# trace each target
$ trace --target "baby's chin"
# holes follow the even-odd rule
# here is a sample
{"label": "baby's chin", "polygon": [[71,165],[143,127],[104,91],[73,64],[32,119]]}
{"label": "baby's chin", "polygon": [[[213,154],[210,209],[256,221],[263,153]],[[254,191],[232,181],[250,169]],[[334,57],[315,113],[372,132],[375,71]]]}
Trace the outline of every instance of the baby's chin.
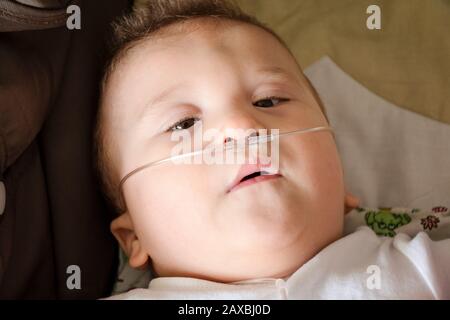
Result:
{"label": "baby's chin", "polygon": [[[245,230],[250,234],[254,233],[261,238],[274,236],[278,234],[284,235],[288,235],[292,233],[293,229],[298,229],[303,223],[304,213],[309,211],[308,204],[301,195],[288,184],[281,181],[277,183],[264,182],[259,185],[253,185],[244,187],[227,194],[216,214],[222,219],[222,223],[227,224],[240,225],[240,230]],[[268,245],[267,241],[273,241],[281,239],[268,239],[262,242]]]}

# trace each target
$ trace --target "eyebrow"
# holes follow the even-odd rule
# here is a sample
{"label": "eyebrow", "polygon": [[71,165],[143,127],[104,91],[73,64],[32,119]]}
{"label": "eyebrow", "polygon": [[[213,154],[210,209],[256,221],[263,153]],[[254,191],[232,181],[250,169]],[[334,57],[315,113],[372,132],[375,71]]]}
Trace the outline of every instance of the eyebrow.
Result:
{"label": "eyebrow", "polygon": [[293,79],[294,79],[298,82],[300,79],[294,74],[280,67],[276,66],[267,66],[259,69],[258,68],[258,73],[265,74],[269,76],[287,77]]}
{"label": "eyebrow", "polygon": [[158,107],[154,107],[156,106],[162,102],[168,97],[174,93],[178,91],[184,86],[186,85],[186,82],[181,82],[170,86],[154,97],[145,103],[145,104],[142,109],[139,113],[139,119],[146,115],[150,111],[148,110],[157,111]]}

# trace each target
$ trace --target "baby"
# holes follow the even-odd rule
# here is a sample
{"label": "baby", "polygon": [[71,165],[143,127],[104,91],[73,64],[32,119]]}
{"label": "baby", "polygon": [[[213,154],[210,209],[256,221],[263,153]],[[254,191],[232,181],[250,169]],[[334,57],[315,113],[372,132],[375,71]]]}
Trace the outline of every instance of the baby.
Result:
{"label": "baby", "polygon": [[[367,225],[344,237],[344,214],[358,206],[358,200],[345,190],[342,169],[334,138],[318,96],[302,72],[295,59],[281,39],[269,29],[224,0],[153,0],[115,24],[116,42],[104,76],[96,137],[98,164],[105,191],[118,213],[111,225],[112,232],[134,268],[151,268],[155,276],[147,289],[134,289],[112,299],[180,299],[375,298],[450,298],[450,279],[445,266],[450,266],[449,240],[433,241],[423,232],[413,238],[403,233],[391,238],[380,238]],[[194,133],[200,123],[203,130],[214,129],[220,134],[213,141],[221,143],[238,140],[237,129],[278,129],[280,133],[313,128],[323,129],[280,139],[279,161],[276,171],[266,172],[264,164],[180,164],[144,165],[171,156],[173,133]],[[381,272],[381,282],[368,283],[370,266]]]}

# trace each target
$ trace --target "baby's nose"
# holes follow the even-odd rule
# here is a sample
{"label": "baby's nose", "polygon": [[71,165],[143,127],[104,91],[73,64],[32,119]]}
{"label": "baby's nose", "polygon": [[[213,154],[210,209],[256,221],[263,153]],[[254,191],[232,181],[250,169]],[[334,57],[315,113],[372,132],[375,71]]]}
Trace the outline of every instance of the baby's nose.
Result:
{"label": "baby's nose", "polygon": [[[237,137],[233,136],[229,135],[231,136],[225,136],[224,139],[223,143],[225,144],[234,141],[239,141],[237,140],[244,138],[242,137]],[[250,131],[249,134],[245,135],[244,136],[245,139],[248,139],[252,137],[257,137],[259,136],[259,132],[258,131],[252,132],[249,130]]]}
{"label": "baby's nose", "polygon": [[222,124],[221,132],[223,136],[221,140],[225,143],[229,142],[233,140],[239,141],[250,136],[259,136],[259,131],[262,129],[266,129],[264,125],[260,121],[250,114],[243,112],[239,112],[231,115],[225,120]]}

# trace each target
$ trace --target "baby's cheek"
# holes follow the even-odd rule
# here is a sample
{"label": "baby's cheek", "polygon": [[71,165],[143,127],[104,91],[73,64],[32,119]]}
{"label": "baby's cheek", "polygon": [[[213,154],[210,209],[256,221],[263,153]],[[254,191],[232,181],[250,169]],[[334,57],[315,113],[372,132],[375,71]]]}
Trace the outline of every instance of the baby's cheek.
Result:
{"label": "baby's cheek", "polygon": [[193,233],[202,228],[201,223],[206,223],[206,212],[210,197],[206,193],[204,179],[199,178],[199,174],[180,167],[174,167],[159,171],[159,175],[147,173],[143,174],[129,184],[126,189],[127,203],[137,232],[145,246],[154,250],[170,249],[170,244],[179,243],[189,243]]}
{"label": "baby's cheek", "polygon": [[[341,178],[341,170],[342,172],[340,161],[334,141],[329,132],[319,132],[315,133],[309,133],[302,136],[298,136],[295,141],[293,141],[286,153],[287,153],[289,162],[293,159],[293,165],[304,174],[314,181],[318,182],[327,181],[328,183],[333,182],[338,182]],[[281,150],[281,156],[283,155],[283,150]]]}
{"label": "baby's cheek", "polygon": [[317,173],[317,179],[319,186],[319,192],[317,196],[317,203],[320,207],[319,209],[321,213],[318,223],[322,226],[324,233],[328,234],[330,238],[336,238],[340,236],[343,227],[344,207],[344,200],[345,192],[341,162],[333,139],[331,137],[328,139],[322,139],[318,145],[318,151],[323,155],[318,162]]}
{"label": "baby's cheek", "polygon": [[323,132],[321,133],[313,133],[308,137],[304,136],[301,140],[299,139],[296,147],[298,151],[294,156],[294,161],[291,163],[294,169],[290,169],[294,176],[295,182],[304,195],[305,199],[311,207],[311,210],[323,212],[324,215],[330,215],[334,212],[338,213],[343,210],[344,196],[344,190],[342,170],[338,154],[333,140],[329,133]]}

